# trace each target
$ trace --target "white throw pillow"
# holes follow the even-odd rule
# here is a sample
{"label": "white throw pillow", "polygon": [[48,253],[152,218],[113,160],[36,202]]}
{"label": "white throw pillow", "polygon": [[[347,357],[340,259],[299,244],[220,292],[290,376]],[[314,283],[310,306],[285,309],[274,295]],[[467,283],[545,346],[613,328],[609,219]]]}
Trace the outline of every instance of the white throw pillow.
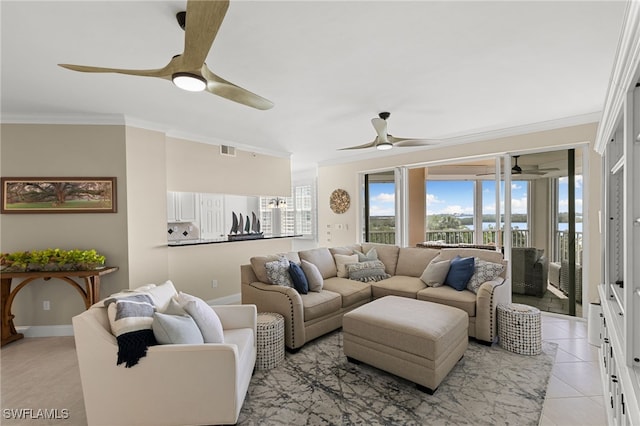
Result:
{"label": "white throw pillow", "polygon": [[436,261],[436,259],[432,260],[424,271],[420,278],[427,286],[435,287],[439,287],[443,285],[449,271],[450,267],[450,260]]}
{"label": "white throw pillow", "polygon": [[152,326],[153,332],[157,342],[160,344],[200,344],[204,343],[203,337],[198,327],[193,318],[187,315],[171,315],[160,313],[155,313]]}
{"label": "white throw pillow", "polygon": [[224,339],[223,328],[220,320],[215,311],[205,302],[200,298],[181,292],[175,297],[178,303],[195,321],[203,337],[205,343],[224,343]]}
{"label": "white throw pillow", "polygon": [[165,312],[168,306],[170,301],[177,293],[172,281],[168,280],[163,283],[164,284],[157,285],[145,290],[145,294],[146,293],[150,294],[154,302],[157,312]]}
{"label": "white throw pillow", "polygon": [[349,264],[358,263],[358,254],[348,255],[335,254],[334,257],[337,268],[337,276],[343,278],[347,278],[349,274],[345,265]]}
{"label": "white throw pillow", "polygon": [[312,263],[302,259],[301,263],[301,267],[307,279],[309,286],[309,291],[318,292],[322,291],[323,283],[323,279],[322,275],[316,265]]}

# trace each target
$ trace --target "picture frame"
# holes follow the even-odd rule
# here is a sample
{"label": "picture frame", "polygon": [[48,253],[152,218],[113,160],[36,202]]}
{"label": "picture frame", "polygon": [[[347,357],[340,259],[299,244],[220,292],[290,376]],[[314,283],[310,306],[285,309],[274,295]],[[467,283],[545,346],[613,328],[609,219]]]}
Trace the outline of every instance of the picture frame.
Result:
{"label": "picture frame", "polygon": [[0,191],[1,199],[0,214],[79,213],[117,213],[117,206],[116,177],[2,177]]}

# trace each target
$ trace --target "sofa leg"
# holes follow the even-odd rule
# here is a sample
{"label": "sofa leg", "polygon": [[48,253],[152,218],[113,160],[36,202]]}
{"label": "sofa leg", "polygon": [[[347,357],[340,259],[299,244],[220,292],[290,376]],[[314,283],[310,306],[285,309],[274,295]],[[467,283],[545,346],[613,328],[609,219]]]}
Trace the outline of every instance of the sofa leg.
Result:
{"label": "sofa leg", "polygon": [[432,389],[422,385],[418,384],[416,384],[417,389],[432,396],[437,389]]}
{"label": "sofa leg", "polygon": [[301,349],[300,347],[296,348],[290,348],[285,346],[286,351],[291,354],[295,354],[296,353]]}

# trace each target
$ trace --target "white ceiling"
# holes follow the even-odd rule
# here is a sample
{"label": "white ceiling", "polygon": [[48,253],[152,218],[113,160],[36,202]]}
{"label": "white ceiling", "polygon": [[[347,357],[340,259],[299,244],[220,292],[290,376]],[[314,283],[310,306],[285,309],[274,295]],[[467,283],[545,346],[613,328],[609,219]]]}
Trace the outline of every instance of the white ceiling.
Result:
{"label": "white ceiling", "polygon": [[548,121],[547,126],[597,121],[604,101],[626,5],[625,1],[410,1],[232,1],[206,62],[217,75],[273,101],[276,107],[263,112],[205,93],[187,93],[164,80],[113,74],[85,74],[62,69],[55,64],[64,63],[126,68],[160,68],[183,49],[183,32],[176,23],[175,13],[185,9],[186,1],[1,1],[1,102],[3,122],[106,122],[125,119],[127,123],[164,131],[171,135],[274,154],[292,154],[293,171],[305,169],[314,163],[338,162],[362,157],[390,154],[371,151],[337,151],[341,148],[371,142],[376,134],[369,121],[381,111],[392,111],[388,129],[393,136],[427,138],[461,138],[513,127],[527,129]]}

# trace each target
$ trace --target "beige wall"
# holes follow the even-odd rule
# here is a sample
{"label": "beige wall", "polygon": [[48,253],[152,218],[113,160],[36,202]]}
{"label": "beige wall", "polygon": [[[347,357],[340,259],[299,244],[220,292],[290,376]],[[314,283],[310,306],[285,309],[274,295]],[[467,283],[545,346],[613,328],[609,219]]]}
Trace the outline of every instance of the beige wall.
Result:
{"label": "beige wall", "polygon": [[[318,170],[318,208],[319,246],[344,245],[360,240],[362,234],[359,213],[362,208],[358,198],[358,173],[383,170],[403,165],[415,165],[443,160],[469,158],[491,154],[519,153],[533,150],[565,148],[573,147],[587,142],[592,150],[597,128],[597,123],[583,125],[465,144],[402,153],[400,149],[393,151],[400,154],[390,154],[377,158],[343,164],[321,166]],[[596,285],[600,277],[600,264],[598,254],[600,250],[600,237],[597,233],[597,213],[600,208],[600,185],[601,173],[599,159],[591,155],[596,161],[591,163],[589,179],[585,179],[585,186],[589,192],[589,204],[583,208],[590,216],[589,234],[584,243],[589,245],[591,256],[588,271],[589,289],[588,301],[597,299]],[[343,188],[352,195],[352,207],[339,218],[329,208],[328,201],[330,193],[337,188]],[[348,225],[340,231],[332,229],[330,239],[326,233],[327,225],[342,223]]]}
{"label": "beige wall", "polygon": [[[172,138],[166,138],[166,174],[167,190],[172,191],[233,194],[238,195],[289,195],[291,191],[291,168],[289,158],[282,158],[238,150],[235,157],[221,156],[219,150],[219,146]],[[240,265],[248,263],[251,256],[291,251],[292,239],[274,239],[276,240],[248,241],[192,246],[168,247],[169,276],[179,290],[187,292],[207,300],[232,296],[240,293]],[[214,279],[218,281],[218,287],[213,289],[210,282]],[[166,211],[166,198],[163,198],[164,207]],[[166,222],[163,229],[166,234]]]}
{"label": "beige wall", "polygon": [[169,275],[166,224],[166,162],[165,135],[159,132],[127,127],[126,132],[127,207],[127,223],[129,271],[128,287],[133,288],[149,283],[160,283],[165,281]]}
{"label": "beige wall", "polygon": [[[5,124],[0,127],[1,175],[7,177],[36,176],[45,177],[116,177],[118,213],[78,214],[1,214],[0,251],[5,252],[50,248],[73,249],[95,249],[106,256],[107,264],[121,267],[118,272],[102,277],[102,294],[109,294],[128,285],[127,210],[127,181],[125,159],[125,131],[123,126],[55,125],[11,125]],[[84,305],[76,290],[69,285],[58,280],[43,281],[39,280],[29,284],[20,291],[14,301],[12,310],[16,325],[45,325],[70,324],[71,317],[83,311]],[[44,300],[50,300],[51,309],[47,312],[42,309]]]}
{"label": "beige wall", "polygon": [[[219,153],[219,146],[169,138],[164,133],[122,126],[33,125],[6,124],[1,126],[0,153],[1,176],[113,176],[117,178],[118,212],[114,214],[0,214],[0,251],[7,252],[53,247],[68,248],[93,248],[106,255],[108,264],[121,267],[118,272],[103,277],[101,296],[105,297],[119,290],[171,279],[179,290],[191,293],[207,300],[237,295],[240,291],[240,264],[249,262],[250,256],[290,251],[292,242],[288,239],[228,243],[188,247],[167,248],[166,205],[167,190],[252,195],[289,195],[291,181],[290,160],[237,150],[237,157],[222,157]],[[15,325],[70,325],[72,317],[85,309],[75,288],[59,280],[33,282],[22,289],[12,305]],[[50,300],[51,310],[42,310],[43,300]],[[211,288],[211,279],[218,279],[218,288]]]}
{"label": "beige wall", "polygon": [[290,159],[265,155],[236,149],[236,157],[222,156],[219,151],[219,146],[171,138],[167,138],[166,145],[166,155],[167,191],[174,191],[210,193],[220,193],[257,196],[277,195],[288,196],[291,192],[291,172]]}

